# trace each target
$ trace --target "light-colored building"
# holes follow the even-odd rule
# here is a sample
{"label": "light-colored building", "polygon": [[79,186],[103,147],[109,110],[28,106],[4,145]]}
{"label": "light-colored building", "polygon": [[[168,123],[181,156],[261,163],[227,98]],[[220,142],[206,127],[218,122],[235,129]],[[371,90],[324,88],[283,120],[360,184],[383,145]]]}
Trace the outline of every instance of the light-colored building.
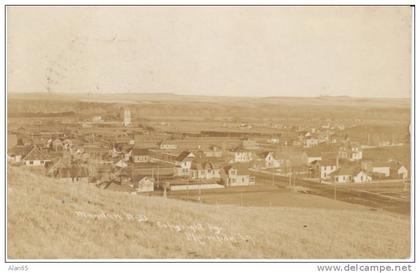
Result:
{"label": "light-colored building", "polygon": [[142,163],[149,162],[151,161],[150,152],[148,149],[137,148],[133,148],[131,151],[131,155],[133,162],[138,163]]}
{"label": "light-colored building", "polygon": [[179,154],[175,160],[176,167],[175,168],[176,172],[176,176],[190,176],[191,174],[191,169],[193,160],[195,156],[192,152],[186,151],[184,151]]}
{"label": "light-colored building", "polygon": [[345,167],[341,167],[334,171],[335,172],[330,173],[330,176],[333,182],[338,183],[348,183],[352,182],[353,178],[353,170],[350,168]]}
{"label": "light-colored building", "polygon": [[372,178],[366,171],[362,170],[358,170],[354,172],[353,178],[353,182],[356,183],[372,182]]}
{"label": "light-colored building", "polygon": [[248,162],[252,161],[253,157],[253,153],[252,152],[241,147],[239,147],[233,150],[233,152],[234,157],[233,158],[233,162]]}
{"label": "light-colored building", "polygon": [[363,157],[363,153],[362,149],[360,145],[356,143],[346,143],[346,144],[340,147],[339,146],[338,154],[339,158],[344,159],[346,159],[352,161],[357,161],[362,159]]}
{"label": "light-colored building", "polygon": [[331,173],[332,173],[337,170],[337,167],[336,160],[332,159],[328,160],[321,160],[320,163],[320,175],[322,180],[329,180],[330,178]]}
{"label": "light-colored building", "polygon": [[204,151],[204,155],[207,157],[222,157],[223,152],[221,147],[214,145],[210,145],[208,149]]}
{"label": "light-colored building", "polygon": [[220,169],[214,166],[214,164],[210,162],[202,162],[198,163],[193,163],[191,169],[191,175],[193,179],[202,179],[209,180],[213,179],[216,180],[220,180],[221,176],[220,173]]}
{"label": "light-colored building", "polygon": [[154,190],[155,179],[153,177],[145,176],[140,176],[135,178],[135,188],[137,192],[153,192]]}
{"label": "light-colored building", "polygon": [[389,177],[390,175],[390,166],[385,163],[383,164],[377,163],[373,163],[370,170],[373,174],[377,174],[381,175],[385,177]]}
{"label": "light-colored building", "polygon": [[408,171],[406,167],[404,166],[400,166],[397,170],[398,177],[403,179],[407,179],[408,177]]}
{"label": "light-colored building", "polygon": [[51,162],[51,158],[49,157],[47,153],[41,151],[39,148],[35,147],[23,158],[23,161],[26,166],[43,166],[50,162]]}
{"label": "light-colored building", "polygon": [[178,145],[176,143],[169,141],[163,141],[159,143],[159,146],[161,150],[174,150],[178,148]]}
{"label": "light-colored building", "polygon": [[238,169],[231,166],[227,166],[223,168],[224,174],[225,185],[228,187],[235,186],[248,186],[255,185],[255,177],[251,176],[247,174],[239,174],[239,170]]}
{"label": "light-colored building", "polygon": [[310,136],[305,138],[303,144],[304,148],[307,148],[314,147],[318,146],[319,142],[318,138],[317,138],[313,136]]}
{"label": "light-colored building", "polygon": [[272,152],[266,151],[268,152],[263,152],[258,154],[258,160],[263,161],[264,163],[264,167],[269,168],[276,168],[280,167],[280,162],[274,158],[274,153]]}

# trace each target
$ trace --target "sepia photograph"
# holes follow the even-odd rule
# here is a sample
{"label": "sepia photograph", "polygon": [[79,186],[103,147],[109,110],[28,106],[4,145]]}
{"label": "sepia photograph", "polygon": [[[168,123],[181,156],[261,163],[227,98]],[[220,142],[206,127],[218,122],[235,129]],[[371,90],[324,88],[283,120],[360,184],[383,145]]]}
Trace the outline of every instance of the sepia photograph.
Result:
{"label": "sepia photograph", "polygon": [[10,6],[5,6],[6,87],[5,98],[5,217],[6,261],[161,261],[314,261],[412,261],[414,257],[414,169],[413,72],[414,6],[140,6]]}

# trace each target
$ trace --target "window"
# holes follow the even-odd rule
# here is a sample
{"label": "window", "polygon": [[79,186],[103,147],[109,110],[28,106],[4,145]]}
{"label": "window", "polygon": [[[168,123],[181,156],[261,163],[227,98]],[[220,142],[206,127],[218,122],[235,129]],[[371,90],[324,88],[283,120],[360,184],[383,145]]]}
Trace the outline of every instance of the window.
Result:
{"label": "window", "polygon": [[32,165],[33,165],[33,161],[30,161],[29,164]]}

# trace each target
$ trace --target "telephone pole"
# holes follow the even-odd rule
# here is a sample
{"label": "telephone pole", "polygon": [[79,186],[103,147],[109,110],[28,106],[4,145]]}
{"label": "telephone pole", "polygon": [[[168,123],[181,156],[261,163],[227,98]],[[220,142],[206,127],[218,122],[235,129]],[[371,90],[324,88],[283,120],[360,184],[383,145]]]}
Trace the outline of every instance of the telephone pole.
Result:
{"label": "telephone pole", "polygon": [[334,200],[336,200],[336,183],[335,178],[333,184],[334,182]]}
{"label": "telephone pole", "polygon": [[274,174],[275,176],[274,171],[274,167],[272,170],[272,184],[274,187],[275,183],[275,179]]}

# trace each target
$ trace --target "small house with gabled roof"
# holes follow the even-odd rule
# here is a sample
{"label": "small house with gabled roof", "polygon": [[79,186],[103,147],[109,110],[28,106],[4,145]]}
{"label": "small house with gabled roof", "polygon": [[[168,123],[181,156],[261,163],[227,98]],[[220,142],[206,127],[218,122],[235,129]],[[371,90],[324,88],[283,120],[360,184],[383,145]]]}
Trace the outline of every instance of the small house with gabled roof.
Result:
{"label": "small house with gabled roof", "polygon": [[137,163],[141,163],[150,162],[151,160],[150,153],[149,149],[134,147],[131,151],[131,155],[133,162]]}
{"label": "small house with gabled roof", "polygon": [[153,177],[149,176],[138,176],[133,179],[135,191],[139,193],[149,192],[153,192],[154,190],[155,180]]}
{"label": "small house with gabled roof", "polygon": [[25,165],[28,166],[43,166],[47,163],[52,161],[52,158],[48,154],[37,147],[33,147],[31,151],[25,156],[23,160]]}

